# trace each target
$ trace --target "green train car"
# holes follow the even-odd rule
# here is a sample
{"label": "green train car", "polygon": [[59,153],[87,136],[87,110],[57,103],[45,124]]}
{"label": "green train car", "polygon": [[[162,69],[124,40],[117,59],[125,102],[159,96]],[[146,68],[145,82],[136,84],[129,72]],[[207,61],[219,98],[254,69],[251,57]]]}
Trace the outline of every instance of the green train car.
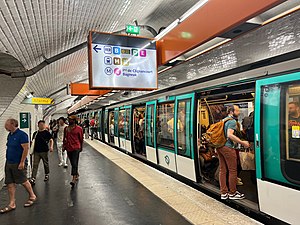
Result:
{"label": "green train car", "polygon": [[[143,161],[195,187],[219,197],[218,176],[218,156],[213,149],[206,146],[205,133],[210,125],[223,119],[226,115],[225,107],[234,104],[239,106],[241,111],[238,121],[242,127],[244,118],[252,114],[254,126],[253,140],[249,140],[251,144],[251,152],[255,161],[255,168],[242,170],[238,175],[240,179],[238,189],[247,196],[244,200],[226,200],[226,205],[233,203],[249,212],[253,212],[288,223],[295,224],[299,223],[300,219],[298,208],[300,197],[300,94],[300,75],[298,71],[300,59],[297,58],[250,70],[246,68],[242,71],[233,71],[229,74],[220,74],[168,89],[157,91],[108,106],[96,110],[98,117],[98,139]],[[246,151],[238,146],[237,147],[240,152]],[[90,111],[84,115],[94,115]],[[209,151],[210,157],[206,157]]]}

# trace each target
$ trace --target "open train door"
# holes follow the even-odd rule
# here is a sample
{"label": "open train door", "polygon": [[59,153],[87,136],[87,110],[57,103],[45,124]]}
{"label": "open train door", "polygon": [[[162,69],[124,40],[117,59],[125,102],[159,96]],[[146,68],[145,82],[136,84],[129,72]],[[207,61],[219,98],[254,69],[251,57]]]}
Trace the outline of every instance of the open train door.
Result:
{"label": "open train door", "polygon": [[119,123],[118,125],[119,119],[119,108],[114,108],[114,140],[115,146],[120,147],[119,142]]}
{"label": "open train door", "polygon": [[105,109],[104,116],[104,141],[107,143],[109,143],[109,116],[108,109]]}
{"label": "open train door", "polygon": [[156,136],[156,122],[157,118],[156,117],[157,101],[146,102],[146,110],[145,127],[146,125],[145,134],[146,154],[147,160],[148,160],[156,164],[158,163],[157,158],[157,152],[156,143],[157,145]]}
{"label": "open train door", "polygon": [[175,117],[174,121],[175,133],[175,145],[176,161],[177,173],[191,180],[196,181],[195,157],[194,156],[194,126],[195,122],[194,121],[195,93],[187,94],[176,97],[175,106]]}
{"label": "open train door", "polygon": [[299,107],[300,97],[300,72],[269,78],[257,81],[256,85],[255,108],[255,146],[256,164],[259,205],[261,211],[286,222],[292,224],[299,224],[300,174],[300,111]]}

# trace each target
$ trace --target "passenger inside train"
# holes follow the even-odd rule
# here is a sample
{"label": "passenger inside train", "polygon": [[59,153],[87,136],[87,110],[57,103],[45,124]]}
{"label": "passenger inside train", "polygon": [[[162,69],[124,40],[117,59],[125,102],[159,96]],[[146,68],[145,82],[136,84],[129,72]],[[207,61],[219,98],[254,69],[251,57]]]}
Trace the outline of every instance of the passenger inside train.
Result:
{"label": "passenger inside train", "polygon": [[[202,177],[202,182],[214,186],[219,187],[219,162],[218,155],[215,148],[211,147],[206,137],[206,132],[209,128],[211,124],[217,123],[227,117],[227,113],[226,113],[228,106],[233,105],[239,106],[240,114],[237,119],[237,128],[234,133],[239,139],[248,141],[253,143],[253,140],[249,140],[247,134],[250,129],[254,133],[253,116],[254,107],[253,102],[253,93],[236,94],[228,93],[226,95],[222,94],[218,96],[217,95],[204,97],[199,100],[198,121],[198,153],[200,169],[200,173]],[[233,148],[236,149],[237,161],[237,169],[238,177],[236,183],[241,191],[245,194],[247,198],[257,202],[254,165],[255,165],[254,158],[254,147],[252,143],[249,149],[246,149],[239,144],[235,143]],[[249,160],[245,164],[251,164],[250,168],[245,168],[245,166],[241,164],[241,157],[244,158],[244,154],[246,156],[252,155],[246,158]],[[245,123],[248,119],[252,122]]]}

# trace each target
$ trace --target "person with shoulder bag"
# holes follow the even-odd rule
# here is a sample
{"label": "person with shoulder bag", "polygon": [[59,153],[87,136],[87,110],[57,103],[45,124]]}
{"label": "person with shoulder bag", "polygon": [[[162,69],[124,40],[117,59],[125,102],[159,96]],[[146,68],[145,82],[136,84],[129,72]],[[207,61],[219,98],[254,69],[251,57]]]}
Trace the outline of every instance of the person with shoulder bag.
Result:
{"label": "person with shoulder bag", "polygon": [[65,127],[64,131],[63,146],[63,150],[66,151],[71,164],[72,170],[71,168],[72,181],[70,182],[70,186],[71,185],[73,189],[79,178],[78,168],[79,158],[80,152],[82,151],[83,143],[83,131],[81,127],[77,125],[76,126],[77,116],[73,115],[68,117],[69,125],[70,126]]}

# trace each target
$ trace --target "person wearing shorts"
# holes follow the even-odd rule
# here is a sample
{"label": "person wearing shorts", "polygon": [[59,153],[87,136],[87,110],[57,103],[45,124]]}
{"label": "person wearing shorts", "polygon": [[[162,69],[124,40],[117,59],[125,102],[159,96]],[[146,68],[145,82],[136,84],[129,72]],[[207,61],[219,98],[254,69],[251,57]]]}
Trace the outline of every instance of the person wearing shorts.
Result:
{"label": "person wearing shorts", "polygon": [[0,212],[1,214],[9,212],[16,209],[15,193],[16,189],[16,184],[22,184],[28,193],[29,197],[28,201],[24,205],[24,207],[29,207],[33,205],[37,198],[33,191],[32,187],[26,176],[27,158],[29,146],[29,139],[27,134],[23,131],[18,128],[18,121],[14,119],[8,119],[5,124],[5,128],[9,133],[7,139],[6,161],[5,166],[5,184],[7,185],[9,196],[9,203],[6,207],[1,209]]}

